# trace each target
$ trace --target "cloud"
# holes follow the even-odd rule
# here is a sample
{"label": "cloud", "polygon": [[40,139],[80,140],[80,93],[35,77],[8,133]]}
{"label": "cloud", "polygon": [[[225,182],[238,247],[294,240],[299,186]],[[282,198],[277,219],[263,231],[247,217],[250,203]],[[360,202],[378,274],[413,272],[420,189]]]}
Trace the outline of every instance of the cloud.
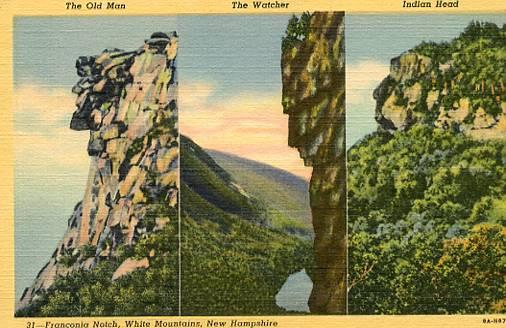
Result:
{"label": "cloud", "polygon": [[347,104],[359,104],[370,103],[374,101],[373,98],[372,93],[374,89],[389,73],[389,65],[383,63],[378,61],[370,60],[365,60],[354,64],[348,65],[346,69],[346,94]]}
{"label": "cloud", "polygon": [[232,153],[250,159],[262,162],[286,170],[303,177],[310,178],[311,168],[305,167],[296,149],[288,147],[288,116],[283,113],[279,94],[254,92],[241,93],[229,98],[218,98],[211,84],[204,83],[194,83],[179,92],[180,114],[180,132],[190,137],[202,147]]}
{"label": "cloud", "polygon": [[85,176],[89,166],[89,159],[86,150],[89,135],[87,131],[74,131],[69,129],[70,119],[75,108],[75,97],[69,90],[62,88],[49,88],[37,84],[17,86],[14,91],[14,141],[16,170],[26,176],[41,176],[60,175],[83,171]]}
{"label": "cloud", "polygon": [[58,124],[67,119],[69,124],[70,118],[75,108],[75,96],[69,90],[62,88],[48,88],[41,85],[26,85],[17,86],[14,91],[14,116],[18,127],[26,128],[30,127],[30,132],[34,128],[38,130],[45,129],[53,129],[59,126]]}
{"label": "cloud", "polygon": [[210,96],[214,93],[215,88],[213,84],[208,82],[201,81],[195,82],[188,81],[184,83],[179,83],[178,96],[179,107],[188,110],[195,108],[199,108],[203,106],[208,100]]}

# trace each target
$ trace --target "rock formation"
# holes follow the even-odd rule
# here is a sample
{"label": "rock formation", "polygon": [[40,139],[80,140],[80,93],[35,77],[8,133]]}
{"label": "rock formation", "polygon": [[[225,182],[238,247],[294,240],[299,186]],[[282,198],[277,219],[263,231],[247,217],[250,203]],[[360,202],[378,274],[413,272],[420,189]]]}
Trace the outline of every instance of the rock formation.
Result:
{"label": "rock formation", "polygon": [[[91,269],[100,261],[114,256],[120,245],[134,245],[139,238],[161,229],[170,220],[177,220],[179,147],[177,98],[176,59],[178,44],[178,35],[174,32],[168,35],[164,33],[154,33],[138,50],[127,52],[117,49],[106,49],[100,55],[79,58],[76,63],[77,73],[81,78],[72,91],[77,94],[76,107],[70,125],[73,130],[90,130],[88,150],[91,160],[88,181],[82,202],[77,204],[68,222],[68,228],[49,261],[40,271],[31,287],[25,289],[17,309],[26,307],[36,298],[38,293],[50,287],[58,276],[67,274],[80,268]],[[145,203],[159,203],[174,209],[174,217],[164,219],[147,217]],[[136,269],[149,267],[149,259],[126,259],[111,278],[116,279]]]}
{"label": "rock formation", "polygon": [[376,103],[376,119],[379,124],[378,131],[365,136],[348,150],[347,159],[348,174],[349,280],[348,290],[349,314],[426,314],[489,313],[504,312],[504,270],[488,263],[499,263],[480,259],[480,253],[492,258],[501,258],[504,249],[505,169],[506,149],[505,134],[506,95],[504,84],[506,77],[506,25],[499,27],[493,23],[472,21],[454,40],[442,42],[423,42],[412,49],[391,60],[390,72],[373,93]]}
{"label": "rock formation", "polygon": [[[309,303],[311,313],[346,313],[346,170],[345,159],[345,87],[344,14],[339,12],[317,12],[309,16],[303,16],[298,24],[303,30],[303,38],[295,38],[289,35],[285,38],[281,63],[283,89],[282,102],[285,114],[289,114],[289,146],[297,148],[306,165],[314,167],[310,185],[310,201],[315,238],[314,243],[315,266],[313,277],[313,288]],[[296,22],[292,19],[287,30],[288,34]]]}
{"label": "rock formation", "polygon": [[[506,137],[506,109],[505,92],[502,80],[498,81],[483,80],[473,85],[464,79],[470,70],[463,62],[458,63],[452,60],[442,63],[431,57],[418,53],[416,49],[404,53],[391,60],[390,73],[375,90],[373,95],[376,101],[376,119],[381,129],[389,132],[406,130],[416,123],[426,124],[443,129],[449,129],[460,132],[477,139],[502,139]],[[480,71],[485,72],[485,67]]]}

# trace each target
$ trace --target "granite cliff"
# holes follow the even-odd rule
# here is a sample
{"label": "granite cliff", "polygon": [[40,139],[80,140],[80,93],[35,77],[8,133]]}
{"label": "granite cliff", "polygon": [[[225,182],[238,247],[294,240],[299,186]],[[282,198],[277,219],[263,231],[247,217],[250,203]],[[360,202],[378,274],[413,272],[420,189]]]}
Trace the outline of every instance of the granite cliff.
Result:
{"label": "granite cliff", "polygon": [[[177,102],[176,58],[178,43],[177,33],[168,33],[154,33],[139,49],[129,52],[116,49],[107,49],[97,56],[80,57],[76,63],[77,74],[81,77],[72,90],[77,95],[76,108],[69,126],[74,130],[90,130],[88,153],[91,161],[87,185],[82,201],[77,204],[68,222],[68,228],[49,261],[40,271],[31,287],[25,290],[17,308],[26,307],[42,292],[52,286],[56,279],[79,269],[93,269],[101,260],[116,256],[121,245],[134,245],[138,240],[163,228],[170,220],[177,220],[179,180],[178,171],[179,155],[177,119],[178,115]],[[114,280],[139,268],[147,268],[150,264],[150,257],[157,255],[152,252],[144,258],[125,258],[111,277]],[[173,209],[173,215],[162,218],[151,218],[145,206],[149,203],[159,203]]]}
{"label": "granite cliff", "polygon": [[299,20],[294,16],[289,22],[282,46],[283,50],[281,61],[283,90],[282,99],[284,113],[289,115],[289,130],[288,145],[297,148],[305,165],[314,167],[309,189],[314,233],[314,247],[315,265],[313,277],[313,288],[309,303],[311,313],[346,313],[346,174],[345,151],[345,89],[344,14],[339,12],[316,12],[312,14],[304,13]]}
{"label": "granite cliff", "polygon": [[391,60],[390,73],[374,91],[374,97],[377,102],[376,111],[376,119],[382,130],[390,131],[405,130],[418,123],[429,125],[437,128],[459,132],[476,139],[502,139],[506,137],[506,91],[504,85],[506,77],[504,62],[506,54],[504,31],[492,24],[475,22],[469,25],[461,35],[450,42],[437,44],[432,42],[426,42],[410,50]]}

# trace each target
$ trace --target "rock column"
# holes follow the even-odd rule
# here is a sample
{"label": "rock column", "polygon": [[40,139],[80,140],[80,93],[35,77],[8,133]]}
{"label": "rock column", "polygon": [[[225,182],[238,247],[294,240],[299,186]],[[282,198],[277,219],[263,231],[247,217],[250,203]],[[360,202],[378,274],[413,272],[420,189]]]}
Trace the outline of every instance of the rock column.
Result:
{"label": "rock column", "polygon": [[313,274],[313,288],[309,302],[311,313],[330,314],[346,314],[346,260],[347,256],[346,237],[346,173],[345,150],[345,64],[344,41],[344,14],[340,12],[316,12],[310,17],[304,37],[293,41],[290,47],[283,49],[282,60],[283,103],[284,113],[289,114],[289,146],[297,148],[306,166],[312,166],[313,170],[309,191],[315,237],[314,244],[315,266]]}

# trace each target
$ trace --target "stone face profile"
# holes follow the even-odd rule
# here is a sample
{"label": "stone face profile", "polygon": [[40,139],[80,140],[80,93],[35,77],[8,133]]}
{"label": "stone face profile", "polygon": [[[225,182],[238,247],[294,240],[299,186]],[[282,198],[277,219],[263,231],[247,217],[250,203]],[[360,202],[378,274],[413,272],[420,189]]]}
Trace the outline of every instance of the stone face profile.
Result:
{"label": "stone face profile", "polygon": [[297,149],[306,166],[313,166],[313,171],[310,184],[310,202],[315,236],[314,245],[315,265],[313,279],[314,284],[309,304],[312,313],[342,314],[346,313],[346,174],[345,151],[345,63],[344,40],[344,12],[315,12],[310,16],[304,37],[293,41],[290,47],[284,47],[281,60],[283,91],[282,100],[284,111],[289,117],[289,130],[288,145]]}
{"label": "stone face profile", "polygon": [[[68,222],[68,228],[49,261],[40,271],[32,285],[25,290],[17,306],[18,310],[26,307],[36,298],[38,293],[50,287],[58,276],[80,269],[92,269],[100,260],[115,256],[120,245],[131,245],[140,238],[162,228],[168,222],[157,219],[154,224],[147,224],[146,203],[161,203],[176,210],[179,196],[179,146],[176,65],[178,38],[175,32],[168,34],[158,32],[151,35],[139,49],[132,51],[124,51],[117,49],[106,49],[100,55],[79,57],[76,62],[77,73],[80,78],[72,90],[77,95],[76,108],[69,126],[74,130],[89,130],[90,136],[87,150],[91,160],[89,174],[83,200],[77,204]],[[118,269],[112,278],[117,278],[139,268],[149,267],[149,258],[137,259],[128,258]],[[177,220],[176,216],[165,220]]]}
{"label": "stone face profile", "polygon": [[[486,81],[492,85],[485,90],[485,81],[482,85],[477,80],[474,92],[469,92],[467,82],[462,78],[469,69],[460,67],[452,60],[442,64],[435,62],[434,58],[419,54],[416,49],[405,52],[391,60],[390,72],[374,91],[373,95],[376,102],[376,112],[375,117],[381,130],[392,132],[406,130],[418,123],[463,133],[471,138],[483,140],[502,139],[506,138],[506,102],[500,100],[500,92],[504,93],[503,81]],[[500,105],[500,110],[495,113],[491,113],[492,109],[484,105],[473,108],[471,96],[481,95],[485,96],[490,90],[493,96],[497,92],[496,98]],[[437,81],[444,79],[444,83]]]}

